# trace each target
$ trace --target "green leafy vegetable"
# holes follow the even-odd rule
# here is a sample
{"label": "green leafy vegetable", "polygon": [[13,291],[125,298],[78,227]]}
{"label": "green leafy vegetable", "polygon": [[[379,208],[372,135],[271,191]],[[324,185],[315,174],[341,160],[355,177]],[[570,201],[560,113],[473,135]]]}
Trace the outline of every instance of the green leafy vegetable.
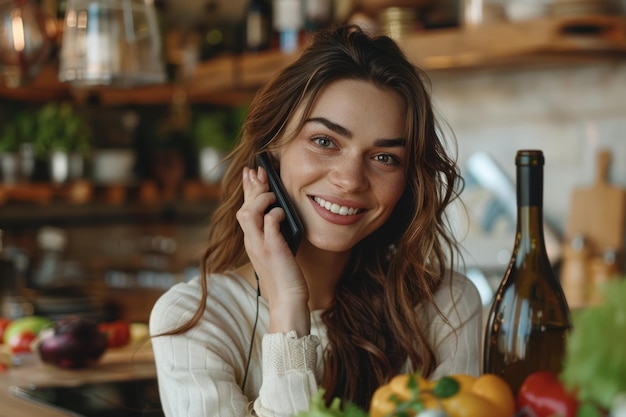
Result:
{"label": "green leafy vegetable", "polygon": [[614,399],[618,393],[626,392],[626,351],[624,347],[626,343],[626,279],[617,278],[607,282],[603,290],[604,302],[600,305],[588,307],[573,316],[573,329],[568,338],[564,367],[560,377],[568,389],[577,390],[579,399],[596,404],[606,409],[610,408]]}
{"label": "green leafy vegetable", "polygon": [[310,409],[307,411],[298,412],[297,417],[367,417],[368,414],[355,405],[350,403],[346,405],[344,410],[341,409],[341,402],[339,398],[334,398],[329,407],[327,407],[324,398],[325,390],[322,388],[315,393],[311,399]]}
{"label": "green leafy vegetable", "polygon": [[457,393],[460,389],[460,385],[458,381],[452,377],[444,376],[439,379],[433,390],[433,392],[437,397],[442,398],[447,398],[451,397]]}
{"label": "green leafy vegetable", "polygon": [[576,417],[602,417],[603,415],[600,411],[597,406],[588,402],[584,402],[580,404]]}

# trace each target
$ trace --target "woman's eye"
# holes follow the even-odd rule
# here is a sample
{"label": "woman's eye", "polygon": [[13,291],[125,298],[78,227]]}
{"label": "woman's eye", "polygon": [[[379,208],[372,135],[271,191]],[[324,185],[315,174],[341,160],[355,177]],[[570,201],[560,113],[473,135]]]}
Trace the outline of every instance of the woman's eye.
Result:
{"label": "woman's eye", "polygon": [[374,157],[374,160],[383,164],[388,165],[399,165],[400,161],[395,156],[388,154],[379,154]]}
{"label": "woman's eye", "polygon": [[333,146],[333,142],[327,137],[323,136],[319,137],[315,137],[313,140],[317,145],[324,148],[328,148]]}

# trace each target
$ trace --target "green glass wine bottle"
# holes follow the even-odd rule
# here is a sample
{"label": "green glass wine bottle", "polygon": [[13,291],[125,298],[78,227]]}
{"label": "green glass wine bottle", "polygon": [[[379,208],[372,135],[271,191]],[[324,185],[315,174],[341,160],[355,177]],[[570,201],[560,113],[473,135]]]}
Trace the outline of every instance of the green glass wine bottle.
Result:
{"label": "green glass wine bottle", "polygon": [[518,391],[525,378],[531,373],[542,370],[561,371],[565,351],[566,337],[571,327],[570,311],[560,283],[553,270],[546,251],[543,229],[543,176],[544,156],[541,150],[519,150],[516,156],[517,225],[515,243],[510,263],[495,296],[488,318],[484,344],[483,372],[500,375],[509,383],[514,392]]}

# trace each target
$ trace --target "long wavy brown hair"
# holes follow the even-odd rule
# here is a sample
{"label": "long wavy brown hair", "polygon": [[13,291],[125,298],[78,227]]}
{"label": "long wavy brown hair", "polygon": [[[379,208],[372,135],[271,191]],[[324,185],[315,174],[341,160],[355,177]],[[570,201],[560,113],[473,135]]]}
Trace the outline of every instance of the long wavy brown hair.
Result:
{"label": "long wavy brown hair", "polygon": [[[338,397],[366,408],[375,389],[400,371],[408,360],[413,368],[428,376],[436,365],[437,359],[416,314],[417,304],[431,301],[445,274],[452,270],[456,252],[456,243],[445,216],[445,210],[458,195],[463,184],[456,161],[446,153],[443,139],[432,109],[427,76],[407,60],[394,41],[385,36],[369,36],[356,26],[339,26],[316,34],[307,48],[297,60],[279,73],[253,98],[238,144],[228,158],[229,165],[222,184],[222,201],[212,216],[208,244],[202,258],[202,276],[234,269],[248,262],[241,231],[235,216],[243,201],[241,173],[244,166],[255,166],[255,156],[262,151],[274,149],[292,138],[293,132],[285,133],[285,127],[299,107],[305,109],[299,123],[306,119],[315,98],[324,86],[338,79],[364,80],[399,94],[406,104],[405,136],[408,156],[406,189],[386,224],[355,247],[348,267],[338,285],[333,303],[321,314],[329,337],[329,347],[324,354],[324,373],[321,385],[325,388],[327,400]],[[200,320],[207,301],[207,281],[202,279],[202,299],[193,319],[171,333],[181,333],[191,328]]]}

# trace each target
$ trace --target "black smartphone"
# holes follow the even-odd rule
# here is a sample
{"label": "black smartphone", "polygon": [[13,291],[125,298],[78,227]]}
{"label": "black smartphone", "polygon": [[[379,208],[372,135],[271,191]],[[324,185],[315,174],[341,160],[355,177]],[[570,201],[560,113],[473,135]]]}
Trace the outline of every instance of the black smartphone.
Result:
{"label": "black smartphone", "polygon": [[285,219],[280,226],[281,232],[293,254],[295,255],[299,246],[304,230],[302,222],[298,215],[285,190],[279,175],[274,166],[270,154],[265,152],[256,157],[258,165],[264,168],[267,173],[270,191],[274,193],[276,197],[276,203],[269,207],[268,211],[277,206],[282,208],[285,213]]}

